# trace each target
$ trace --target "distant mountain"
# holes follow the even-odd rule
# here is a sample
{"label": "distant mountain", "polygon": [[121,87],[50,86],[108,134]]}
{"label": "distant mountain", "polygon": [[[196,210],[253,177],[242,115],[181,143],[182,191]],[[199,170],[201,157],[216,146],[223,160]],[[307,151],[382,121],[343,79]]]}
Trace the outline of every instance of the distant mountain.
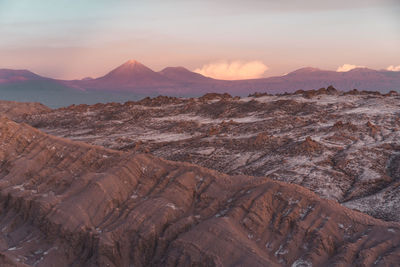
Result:
{"label": "distant mountain", "polygon": [[200,74],[192,72],[182,67],[168,67],[159,72],[154,71],[139,62],[135,60],[129,60],[123,64],[102,77],[88,80],[83,80],[65,81],[66,85],[88,91],[127,92],[138,95],[147,96],[163,94],[163,95],[186,96],[197,96],[209,92],[218,91],[218,86],[225,82],[206,77]]}
{"label": "distant mountain", "polygon": [[207,93],[215,92],[220,93],[226,92],[235,95],[243,96],[255,92],[281,93],[288,92],[293,92],[300,89],[307,90],[315,89],[332,85],[341,90],[351,90],[355,88],[362,90],[368,90],[386,92],[400,89],[400,72],[380,71],[364,68],[360,68],[345,72],[328,71],[309,67],[298,69],[286,75],[266,78],[230,81],[213,79],[190,71],[183,67],[168,67],[159,72],[154,71],[140,63],[134,60],[130,60],[104,76],[96,79],[74,81],[72,85],[85,90],[101,90],[117,92],[119,91],[140,94],[158,94],[180,96],[198,96]]}
{"label": "distant mountain", "polygon": [[294,75],[301,75],[313,73],[320,72],[321,70],[321,69],[310,67],[305,67],[294,71],[289,74]]}
{"label": "distant mountain", "polygon": [[0,100],[7,100],[23,102],[40,102],[51,107],[57,107],[71,104],[71,103],[79,103],[79,99],[84,99],[82,96],[82,91],[70,87],[61,81],[41,76],[27,70],[22,70],[0,69]]}
{"label": "distant mountain", "polygon": [[[143,97],[133,93],[128,92],[120,93],[115,93],[111,91],[91,91],[74,85],[74,81],[67,81],[59,80],[43,77],[26,70],[20,70],[0,69],[0,100],[4,100],[24,102],[39,102],[53,108],[71,105],[72,104],[94,104],[100,102],[123,102],[129,100],[136,100]],[[83,81],[87,81],[91,79],[83,79]]]}
{"label": "distant mountain", "polygon": [[42,80],[47,79],[27,70],[20,70],[4,69],[0,69],[0,84],[12,83],[17,82],[21,82],[31,80]]}
{"label": "distant mountain", "polygon": [[0,99],[19,101],[37,101],[53,107],[83,103],[92,104],[98,102],[121,102],[149,96],[165,95],[170,96],[181,96],[185,97],[198,96],[208,93],[229,93],[233,95],[245,96],[255,92],[277,93],[292,92],[300,89],[307,90],[316,89],[332,85],[337,89],[345,91],[354,89],[385,92],[392,90],[400,90],[400,72],[359,68],[346,72],[328,71],[310,67],[298,69],[286,75],[266,78],[230,81],[213,79],[191,71],[183,67],[168,67],[157,73],[136,60],[130,60],[101,77],[67,81],[52,79],[37,75],[27,70],[18,70],[0,69]]}
{"label": "distant mountain", "polygon": [[165,87],[172,87],[175,85],[173,81],[162,75],[154,71],[135,60],[130,60],[113,70],[104,76],[95,79],[87,80],[74,81],[73,85],[77,85],[83,89],[109,90],[114,91],[131,91],[134,89],[148,88]]}
{"label": "distant mountain", "polygon": [[232,86],[233,91],[245,93],[243,90],[258,91],[263,92],[274,93],[293,92],[299,89],[308,90],[324,87],[331,85],[340,90],[346,91],[354,89],[373,91],[387,92],[391,90],[400,90],[400,72],[384,71],[380,71],[363,68],[359,68],[346,72],[327,71],[314,68],[303,68],[282,76],[249,80],[235,81]]}
{"label": "distant mountain", "polygon": [[159,72],[159,73],[165,77],[176,82],[195,83],[199,82],[200,83],[206,83],[215,82],[216,80],[191,71],[183,67],[168,67]]}

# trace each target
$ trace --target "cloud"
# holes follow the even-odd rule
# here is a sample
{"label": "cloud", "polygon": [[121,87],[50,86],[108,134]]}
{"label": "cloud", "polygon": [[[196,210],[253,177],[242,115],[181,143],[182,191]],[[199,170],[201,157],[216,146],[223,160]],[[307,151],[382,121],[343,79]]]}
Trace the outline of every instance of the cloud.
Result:
{"label": "cloud", "polygon": [[336,71],[339,72],[345,72],[349,71],[353,69],[360,68],[365,68],[365,66],[361,66],[349,64],[345,64],[343,65],[338,67]]}
{"label": "cloud", "polygon": [[392,71],[400,71],[400,65],[396,66],[390,65],[392,66],[387,67],[387,69],[385,70]]}
{"label": "cloud", "polygon": [[245,62],[236,60],[231,62],[223,61],[215,62],[207,64],[202,67],[193,71],[205,76],[215,78],[217,79],[232,80],[246,79],[259,78],[264,74],[268,67],[260,61],[251,61]]}

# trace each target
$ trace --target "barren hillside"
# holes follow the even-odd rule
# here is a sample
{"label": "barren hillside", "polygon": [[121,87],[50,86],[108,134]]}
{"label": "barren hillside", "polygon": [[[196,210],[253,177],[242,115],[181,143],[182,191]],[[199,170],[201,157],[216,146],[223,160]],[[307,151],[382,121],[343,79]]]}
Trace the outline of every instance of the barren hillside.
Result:
{"label": "barren hillside", "polygon": [[191,164],[163,160],[147,154],[135,155],[129,152],[117,151],[51,136],[24,124],[19,124],[3,117],[0,121],[0,238],[0,263],[4,266],[173,266],[179,265],[218,266],[238,265],[247,266],[282,266],[370,265],[393,266],[400,261],[400,225],[375,219],[364,214],[350,210],[332,201],[322,199],[315,194],[302,187],[272,180],[264,177],[230,176]]}

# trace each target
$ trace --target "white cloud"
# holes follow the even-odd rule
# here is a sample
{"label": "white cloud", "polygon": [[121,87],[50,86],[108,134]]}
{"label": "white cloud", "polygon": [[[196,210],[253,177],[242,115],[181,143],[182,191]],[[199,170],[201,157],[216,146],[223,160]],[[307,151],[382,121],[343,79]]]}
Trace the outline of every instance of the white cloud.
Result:
{"label": "white cloud", "polygon": [[339,72],[345,72],[349,71],[353,69],[360,68],[365,68],[365,66],[361,66],[349,64],[345,64],[343,65],[338,67],[336,71]]}
{"label": "white cloud", "polygon": [[392,71],[400,71],[400,65],[396,66],[390,65],[392,66],[387,67],[387,69],[385,70]]}
{"label": "white cloud", "polygon": [[260,61],[250,61],[246,62],[240,61],[233,61],[229,62],[225,61],[221,61],[204,65],[204,66],[193,71],[205,76],[214,78],[219,79],[230,80],[249,79],[258,78],[262,77],[266,70],[268,70],[268,67]]}

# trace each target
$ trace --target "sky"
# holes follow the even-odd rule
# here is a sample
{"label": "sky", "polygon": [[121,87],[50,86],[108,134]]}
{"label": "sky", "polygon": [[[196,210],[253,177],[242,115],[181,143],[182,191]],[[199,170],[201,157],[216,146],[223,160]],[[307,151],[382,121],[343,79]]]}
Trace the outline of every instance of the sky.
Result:
{"label": "sky", "polygon": [[331,1],[309,0],[200,0],[148,0],[144,1],[128,0],[0,0],[0,68],[27,69],[44,76],[65,79],[76,79],[101,76],[130,59],[135,59],[156,71],[168,66],[182,66],[205,75],[218,78],[235,79],[265,77],[285,74],[296,69],[309,66],[330,70],[346,71],[358,66],[376,69],[400,70],[400,0],[341,0]]}

